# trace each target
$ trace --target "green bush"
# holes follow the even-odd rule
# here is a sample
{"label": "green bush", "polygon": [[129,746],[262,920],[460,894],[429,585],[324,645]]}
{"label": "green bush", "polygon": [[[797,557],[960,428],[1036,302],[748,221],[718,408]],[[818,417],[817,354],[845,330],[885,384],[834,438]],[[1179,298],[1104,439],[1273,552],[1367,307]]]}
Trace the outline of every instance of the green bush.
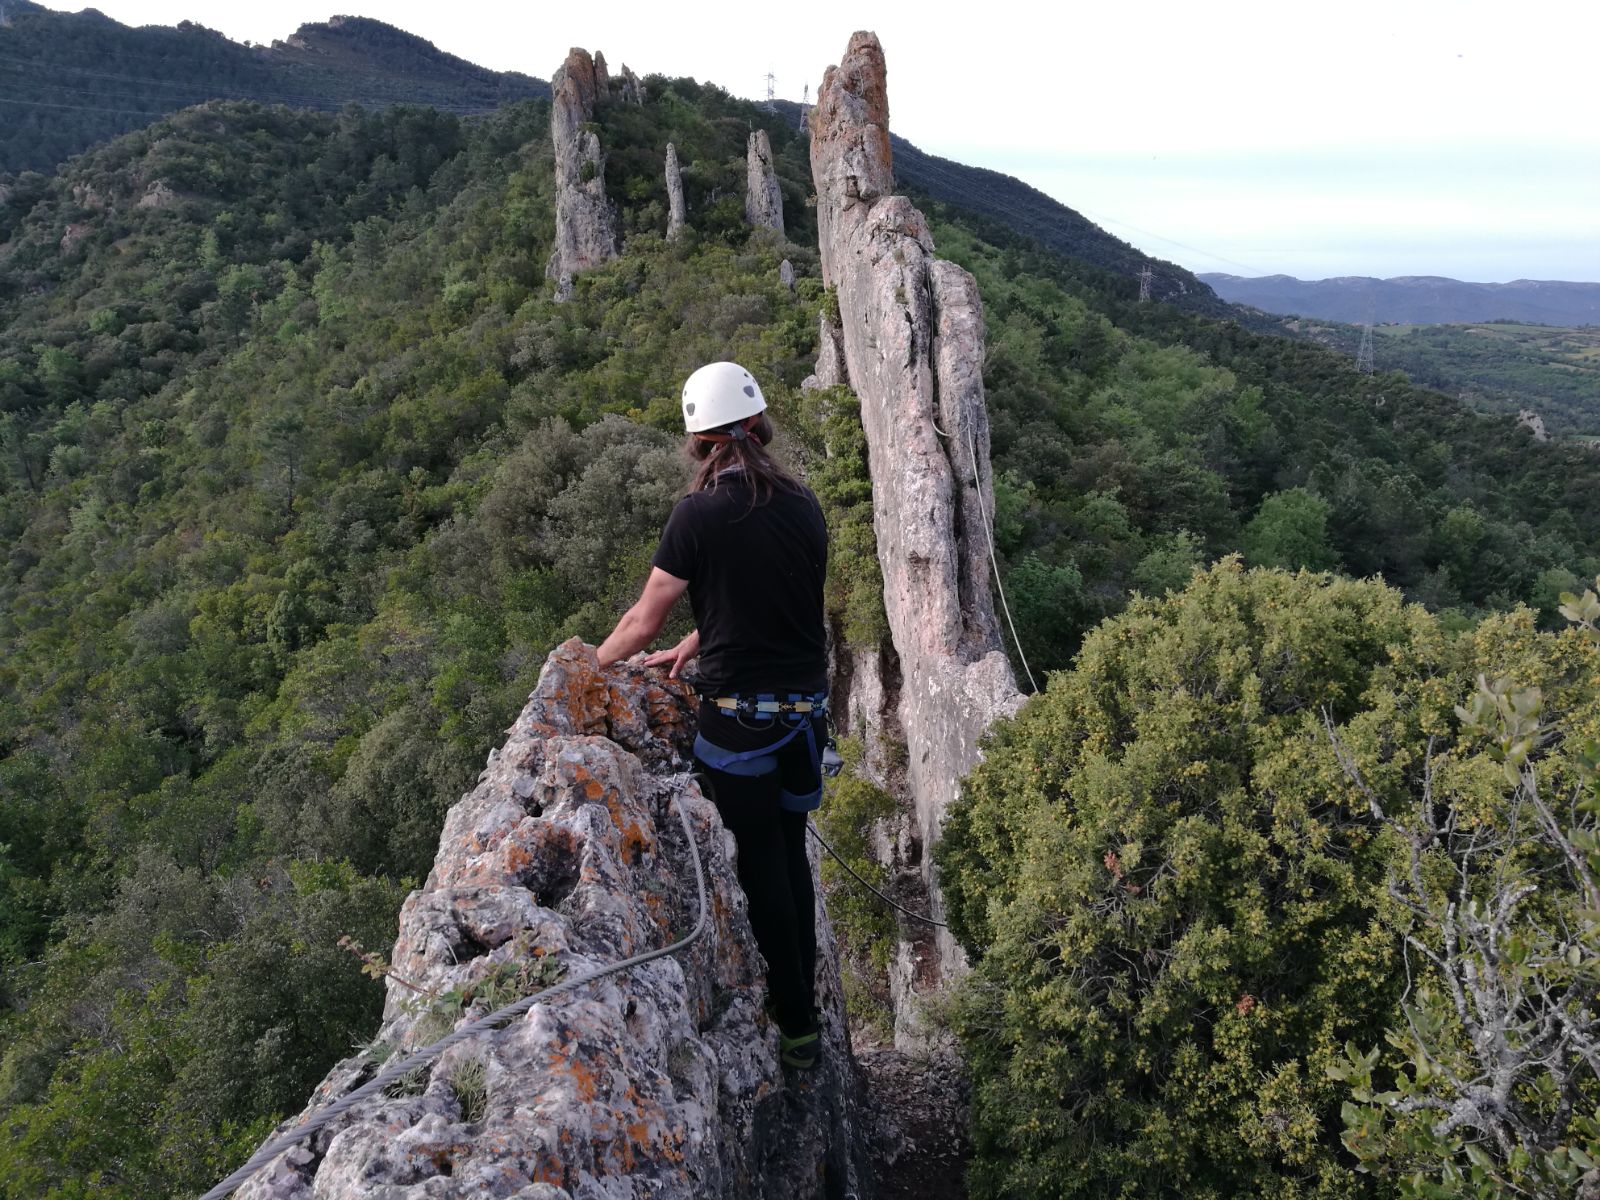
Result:
{"label": "green bush", "polygon": [[1377,715],[1383,736],[1351,737],[1353,749],[1377,774],[1400,769],[1408,746],[1451,711],[1434,679],[1448,646],[1427,614],[1381,584],[1275,571],[1247,572],[1230,559],[1165,600],[1140,600],[1088,636],[1077,665],[998,730],[950,820],[939,853],[953,927],[976,961],[955,1012],[974,1078],[975,1161],[970,1176],[975,1196],[1343,1197],[1371,1194],[1337,1144],[1338,1099],[1326,1069],[1345,1040],[1380,1037],[1403,987],[1395,938],[1375,920],[1386,858],[1365,809],[1331,752],[1323,715],[1342,726]]}

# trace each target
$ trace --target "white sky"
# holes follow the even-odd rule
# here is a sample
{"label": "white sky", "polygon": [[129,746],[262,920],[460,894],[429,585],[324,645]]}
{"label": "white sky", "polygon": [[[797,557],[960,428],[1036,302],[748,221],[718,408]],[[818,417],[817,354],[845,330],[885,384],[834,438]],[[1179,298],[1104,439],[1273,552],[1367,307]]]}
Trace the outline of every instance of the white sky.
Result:
{"label": "white sky", "polygon": [[[401,27],[480,65],[549,78],[571,44],[604,51],[610,64],[713,81],[740,95],[761,96],[770,69],[780,96],[797,100],[843,52],[852,29],[874,28],[886,49],[893,129],[927,151],[1020,177],[1139,247],[1198,271],[1301,276],[1435,274],[1478,280],[1526,278],[1600,280],[1600,127],[1593,60],[1600,43],[1600,0],[1348,0],[1334,5],[1268,0],[1073,0],[1049,6],[1011,1],[896,3],[789,0],[532,5],[486,0],[278,0],[259,6],[233,0],[97,0],[96,8],[127,24],[166,24],[191,19],[242,41],[280,40],[304,22],[327,20],[336,4]],[[77,9],[70,0],[44,0],[50,8]]]}

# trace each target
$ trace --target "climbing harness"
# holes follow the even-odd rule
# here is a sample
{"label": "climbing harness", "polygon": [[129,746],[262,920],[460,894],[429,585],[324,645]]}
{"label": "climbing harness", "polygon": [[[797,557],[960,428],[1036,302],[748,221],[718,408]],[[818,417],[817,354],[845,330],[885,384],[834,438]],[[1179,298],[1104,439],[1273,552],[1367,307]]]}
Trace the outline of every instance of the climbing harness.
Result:
{"label": "climbing harness", "polygon": [[704,872],[693,828],[681,800],[681,789],[670,794],[684,832],[694,869],[698,903],[696,923],[687,935],[670,945],[640,954],[569,979],[507,1005],[467,1025],[382,1070],[377,1076],[263,1147],[244,1164],[200,1199],[223,1200],[276,1156],[320,1130],[352,1108],[408,1074],[436,1060],[443,1052],[524,1013],[537,1004],[601,979],[677,953],[700,937],[706,925],[707,902]]}
{"label": "climbing harness", "polygon": [[823,778],[837,775],[843,764],[834,741],[826,692],[810,693],[765,693],[706,696],[706,700],[744,729],[758,731],[787,727],[787,732],[770,744],[740,751],[722,747],[698,732],[694,746],[694,757],[714,770],[746,778],[765,777],[781,769],[777,753],[803,734],[815,774],[815,787],[802,793],[780,789],[779,805],[787,811],[809,812],[821,804]]}
{"label": "climbing harness", "polygon": [[770,694],[753,696],[745,695],[723,696],[710,699],[713,704],[728,715],[754,716],[761,715],[827,713],[826,694],[819,693],[813,696],[796,698],[793,694],[788,699],[780,701]]}
{"label": "climbing harness", "polygon": [[[836,746],[826,693],[806,694],[791,693],[781,699],[773,692],[748,695],[704,696],[722,712],[735,718],[744,729],[767,727],[748,723],[752,718],[768,723],[785,716],[803,718],[777,743],[742,752],[727,751],[697,734],[694,751],[695,757],[713,769],[744,777],[765,775],[777,769],[776,752],[804,731],[811,742],[812,756],[822,777],[838,777],[844,764]],[[912,919],[938,928],[948,928],[947,923],[907,909],[867,881],[825,840],[810,819],[806,828],[819,844],[858,883],[893,908]],[[813,803],[804,806],[785,802],[790,793],[780,792],[780,805],[792,811],[812,811],[821,805],[820,785]],[[825,737],[819,752],[811,727],[813,714],[824,718]]]}

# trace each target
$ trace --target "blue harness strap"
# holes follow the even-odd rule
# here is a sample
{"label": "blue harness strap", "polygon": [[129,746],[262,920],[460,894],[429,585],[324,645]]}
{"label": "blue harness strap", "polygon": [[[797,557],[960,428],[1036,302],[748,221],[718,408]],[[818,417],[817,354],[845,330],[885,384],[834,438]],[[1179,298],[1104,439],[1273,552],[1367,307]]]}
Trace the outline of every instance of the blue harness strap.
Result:
{"label": "blue harness strap", "polygon": [[[822,795],[821,747],[813,727],[813,715],[826,711],[824,698],[819,697],[807,710],[791,710],[783,715],[802,717],[781,738],[769,745],[742,751],[735,751],[719,746],[707,739],[703,733],[697,734],[693,752],[695,757],[712,769],[742,777],[752,778],[765,776],[779,771],[778,752],[804,733],[816,788],[799,794],[780,787],[779,805],[787,811],[812,812],[820,806]],[[770,720],[775,726],[779,718],[768,709],[757,709],[755,704],[772,703],[775,697],[764,695],[756,697],[748,709],[759,714],[758,719]]]}

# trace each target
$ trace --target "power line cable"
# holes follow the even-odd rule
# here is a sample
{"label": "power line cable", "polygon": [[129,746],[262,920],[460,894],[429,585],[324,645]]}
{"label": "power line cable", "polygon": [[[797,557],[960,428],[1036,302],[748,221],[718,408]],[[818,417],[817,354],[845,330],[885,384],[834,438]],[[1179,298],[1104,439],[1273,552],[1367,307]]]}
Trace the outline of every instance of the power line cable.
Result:
{"label": "power line cable", "polygon": [[[234,41],[233,48],[245,52],[230,59],[207,55],[203,61],[225,68],[253,68],[266,71],[392,77],[393,71],[380,68],[304,61],[264,46],[248,47]],[[118,64],[149,64],[150,69],[188,69],[193,57],[187,46],[174,45],[173,52],[164,54],[130,53],[118,47],[114,56]],[[452,73],[464,76],[474,74],[495,78],[506,75],[519,75],[545,82],[523,72],[510,71],[499,72],[434,48],[448,70],[450,60],[457,64]],[[58,59],[18,59],[12,55],[13,61],[23,61],[50,69],[90,70]],[[89,55],[89,61],[100,61],[106,55]]]}
{"label": "power line cable", "polygon": [[42,108],[109,113],[135,116],[164,117],[177,110],[151,111],[68,104],[63,104],[40,101],[14,99],[9,97],[0,96],[0,103]]}
{"label": "power line cable", "polygon": [[693,943],[703,933],[707,912],[705,877],[695,836],[679,789],[671,796],[686,839],[694,867],[698,904],[696,924],[685,937],[665,947],[642,953],[562,982],[507,1005],[463,1027],[382,1070],[376,1077],[261,1148],[242,1166],[204,1195],[200,1200],[223,1200],[275,1157],[326,1126],[352,1108],[408,1074],[436,1060],[445,1051],[528,1011],[536,1004],[623,971],[676,953]]}
{"label": "power line cable", "polygon": [[[0,96],[0,103],[65,110],[87,111],[156,118],[169,117],[179,112],[207,101],[201,100],[163,110],[143,110],[57,103],[22,99]],[[365,98],[350,98],[322,102],[321,111],[328,111],[326,105],[355,103],[366,107],[377,108],[401,104],[416,104],[422,107],[430,107],[459,116],[484,115],[498,110],[491,108],[456,107],[427,102]],[[276,102],[263,102],[247,96],[227,97],[213,96],[213,100],[258,102],[270,105]],[[312,108],[311,104],[299,107]]]}
{"label": "power line cable", "polygon": [[[191,100],[186,103],[199,103],[206,99],[234,98],[255,100],[265,103],[275,100],[291,104],[302,102],[320,104],[343,102],[343,98],[299,92],[286,92],[256,88],[232,88],[233,95],[224,94],[230,89],[213,89],[205,83],[189,84],[171,81],[90,71],[86,68],[73,67],[55,68],[73,71],[91,78],[130,83],[187,96],[199,96],[201,100]],[[124,89],[96,89],[76,83],[50,78],[41,87],[66,91],[80,91],[92,95],[111,94],[132,95],[137,99],[146,99],[142,92],[129,93]],[[439,107],[450,101],[430,101],[408,96],[405,100],[385,101],[391,103],[429,103]],[[36,67],[44,65],[29,60],[0,54],[0,60]],[[394,73],[371,73],[394,83]],[[432,87],[447,87],[451,85],[428,81]],[[462,84],[459,91],[470,91],[470,85]],[[480,81],[480,87],[486,88],[492,81]]]}
{"label": "power line cable", "polygon": [[1188,245],[1165,236],[1132,225],[1126,222],[1084,209],[1077,209],[1084,215],[1099,223],[1114,225],[1192,253],[1224,263],[1259,276],[1271,273],[1212,252]]}

